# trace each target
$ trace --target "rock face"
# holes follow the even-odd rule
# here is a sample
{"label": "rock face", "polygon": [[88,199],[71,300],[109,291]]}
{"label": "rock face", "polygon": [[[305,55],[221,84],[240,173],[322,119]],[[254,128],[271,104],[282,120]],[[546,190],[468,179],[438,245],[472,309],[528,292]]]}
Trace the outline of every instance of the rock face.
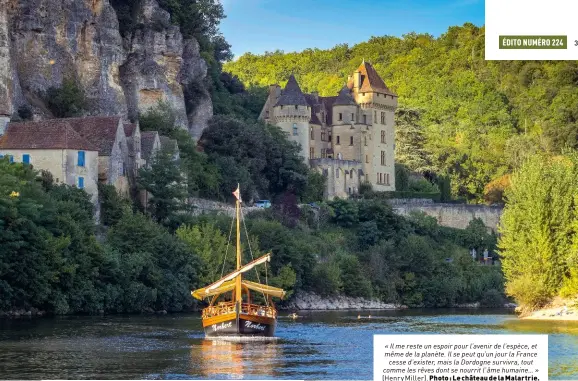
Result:
{"label": "rock face", "polygon": [[[204,83],[208,67],[200,56],[198,43],[193,39],[184,40],[178,27],[170,24],[169,14],[160,8],[156,0],[143,0],[136,16],[138,27],[123,39],[120,34],[117,15],[108,0],[0,0],[0,115],[9,105],[11,113],[23,105],[28,105],[38,117],[51,117],[50,113],[45,106],[42,95],[50,86],[59,87],[65,79],[73,79],[82,86],[89,101],[89,115],[121,115],[132,118],[161,100],[170,104],[177,113],[177,122],[198,136],[212,115],[212,104]],[[191,103],[197,107],[185,107],[184,89],[192,84],[198,89]]]}
{"label": "rock face", "polygon": [[341,310],[382,309],[399,309],[402,307],[393,304],[389,304],[374,300],[370,300],[361,298],[355,298],[343,296],[323,297],[315,294],[305,293],[301,293],[292,298],[292,300],[287,304],[287,309],[306,310]]}

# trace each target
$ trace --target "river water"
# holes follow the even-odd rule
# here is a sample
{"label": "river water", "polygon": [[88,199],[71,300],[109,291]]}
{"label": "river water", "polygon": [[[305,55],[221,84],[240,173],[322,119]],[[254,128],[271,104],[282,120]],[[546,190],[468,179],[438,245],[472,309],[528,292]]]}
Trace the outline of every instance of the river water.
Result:
{"label": "river water", "polygon": [[301,313],[302,317],[295,320],[280,316],[277,331],[278,339],[270,342],[222,342],[205,340],[202,332],[200,316],[196,314],[137,316],[73,317],[0,321],[0,378],[5,379],[203,379],[332,379],[373,380],[373,334],[509,334],[526,334],[537,333],[549,335],[549,379],[578,379],[578,323],[521,321],[504,310],[407,310],[402,311],[373,311],[369,319],[367,311],[361,313],[365,318],[357,319],[358,312],[350,311]]}

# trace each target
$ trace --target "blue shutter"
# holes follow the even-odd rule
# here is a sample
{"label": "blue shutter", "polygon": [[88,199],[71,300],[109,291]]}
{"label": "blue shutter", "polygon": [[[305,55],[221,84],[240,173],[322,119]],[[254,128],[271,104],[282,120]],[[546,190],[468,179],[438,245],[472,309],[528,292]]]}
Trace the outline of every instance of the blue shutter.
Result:
{"label": "blue shutter", "polygon": [[30,155],[28,154],[24,154],[23,157],[23,163],[26,164],[30,164]]}
{"label": "blue shutter", "polygon": [[84,178],[82,177],[78,177],[78,187],[79,189],[83,189],[84,187]]}
{"label": "blue shutter", "polygon": [[9,155],[9,161],[10,163],[14,163],[14,159],[13,155]]}
{"label": "blue shutter", "polygon": [[83,167],[85,166],[85,151],[78,151],[78,166]]}

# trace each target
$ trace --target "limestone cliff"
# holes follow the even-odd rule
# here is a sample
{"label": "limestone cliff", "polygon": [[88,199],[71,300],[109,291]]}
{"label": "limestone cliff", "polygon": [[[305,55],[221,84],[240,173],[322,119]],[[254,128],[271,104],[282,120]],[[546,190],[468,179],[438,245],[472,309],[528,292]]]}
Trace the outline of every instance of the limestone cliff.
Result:
{"label": "limestone cliff", "polygon": [[[89,101],[89,115],[124,115],[131,118],[161,100],[168,102],[176,111],[179,124],[189,129],[194,136],[198,137],[212,115],[212,105],[209,94],[204,85],[207,67],[199,52],[199,44],[193,39],[183,39],[178,26],[171,25],[169,13],[160,8],[156,0],[143,0],[136,15],[138,27],[123,38],[120,33],[117,15],[108,0],[0,0],[0,114],[10,114],[23,105],[28,105],[38,117],[51,117],[50,113],[45,106],[42,95],[50,86],[59,87],[64,79],[73,79],[82,86]],[[187,111],[183,88],[195,84],[197,98],[191,101],[197,106]]]}

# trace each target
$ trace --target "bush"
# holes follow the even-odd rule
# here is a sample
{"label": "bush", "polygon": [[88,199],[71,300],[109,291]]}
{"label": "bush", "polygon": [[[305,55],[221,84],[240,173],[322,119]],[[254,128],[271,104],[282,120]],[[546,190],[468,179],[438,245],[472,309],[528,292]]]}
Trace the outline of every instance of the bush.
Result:
{"label": "bush", "polygon": [[494,289],[489,290],[485,291],[480,302],[481,307],[498,308],[504,306],[504,298],[502,294],[498,290]]}
{"label": "bush", "polygon": [[62,86],[58,88],[52,87],[47,90],[45,95],[45,99],[48,107],[52,113],[57,118],[63,118],[81,116],[84,112],[87,106],[87,104],[83,89],[80,88],[74,80],[67,79],[63,81]]}

